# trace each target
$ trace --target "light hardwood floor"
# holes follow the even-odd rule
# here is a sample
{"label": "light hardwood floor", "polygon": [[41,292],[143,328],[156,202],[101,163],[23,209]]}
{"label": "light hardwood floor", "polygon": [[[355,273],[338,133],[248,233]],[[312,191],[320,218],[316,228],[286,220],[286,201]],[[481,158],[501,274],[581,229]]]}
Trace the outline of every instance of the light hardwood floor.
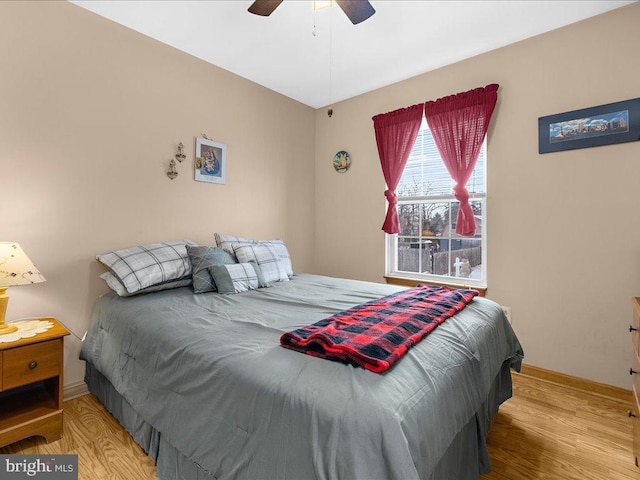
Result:
{"label": "light hardwood floor", "polygon": [[[514,374],[514,397],[504,404],[494,419],[488,439],[489,450],[493,468],[492,473],[482,476],[480,480],[615,480],[640,479],[639,471],[634,465],[631,448],[632,436],[632,421],[626,416],[631,402],[614,399],[522,375]],[[64,435],[61,440],[48,444],[37,438],[28,439],[0,449],[1,454],[14,453],[79,454],[80,480],[156,480],[155,468],[151,460],[91,394],[65,402]]]}
{"label": "light hardwood floor", "polygon": [[79,480],[157,480],[154,463],[134,441],[118,422],[93,395],[85,395],[64,403],[64,421],[63,436],[60,440],[47,444],[39,437],[32,437],[0,449],[0,454],[78,454]]}
{"label": "light hardwood floor", "polygon": [[500,407],[498,414],[494,417],[487,441],[493,470],[490,474],[481,476],[481,480],[623,480],[640,478],[640,471],[635,465],[632,452],[632,420],[626,415],[631,406],[631,394],[627,400],[615,399],[523,375],[514,374],[514,396]]}

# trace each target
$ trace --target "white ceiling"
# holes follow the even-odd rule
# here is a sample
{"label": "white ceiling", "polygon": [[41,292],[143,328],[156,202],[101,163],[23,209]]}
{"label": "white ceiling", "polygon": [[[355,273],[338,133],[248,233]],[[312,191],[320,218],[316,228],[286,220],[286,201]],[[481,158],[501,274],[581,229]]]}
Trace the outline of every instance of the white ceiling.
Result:
{"label": "white ceiling", "polygon": [[325,106],[384,86],[634,2],[609,0],[491,1],[468,1],[370,0],[377,12],[369,19],[354,27],[337,6],[314,12],[311,1],[285,0],[270,17],[260,17],[246,12],[253,0],[209,1],[70,0],[75,4],[315,108]]}

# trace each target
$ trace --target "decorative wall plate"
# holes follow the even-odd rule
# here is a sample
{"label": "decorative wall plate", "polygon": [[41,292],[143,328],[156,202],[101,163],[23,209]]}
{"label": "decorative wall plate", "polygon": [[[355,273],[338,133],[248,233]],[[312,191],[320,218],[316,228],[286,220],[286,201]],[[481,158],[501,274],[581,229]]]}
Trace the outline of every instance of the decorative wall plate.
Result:
{"label": "decorative wall plate", "polygon": [[344,173],[350,169],[351,163],[350,155],[345,151],[340,151],[335,154],[333,161],[333,165],[335,170],[339,173]]}

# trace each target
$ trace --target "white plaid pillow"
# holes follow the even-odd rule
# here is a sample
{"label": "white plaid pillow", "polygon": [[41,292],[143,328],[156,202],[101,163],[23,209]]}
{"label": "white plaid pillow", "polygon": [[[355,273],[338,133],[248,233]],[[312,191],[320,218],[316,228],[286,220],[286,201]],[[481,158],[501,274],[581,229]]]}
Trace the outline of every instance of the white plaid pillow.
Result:
{"label": "white plaid pillow", "polygon": [[233,254],[234,252],[233,245],[267,245],[272,247],[276,253],[284,270],[289,277],[293,276],[292,262],[287,248],[283,240],[279,239],[269,240],[251,240],[240,237],[230,235],[215,233],[215,238],[217,246]]}
{"label": "white plaid pillow", "polygon": [[289,278],[280,261],[277,254],[272,246],[259,244],[258,245],[250,244],[233,244],[234,252],[240,263],[252,262],[258,265],[263,276],[267,287],[275,282],[284,281],[288,281]]}
{"label": "white plaid pillow", "polygon": [[276,240],[264,241],[260,241],[260,244],[268,245],[272,247],[278,256],[280,262],[289,278],[293,276],[292,262],[291,261],[290,255],[284,241],[277,239]]}
{"label": "white plaid pillow", "polygon": [[118,296],[125,297],[141,294],[155,292],[177,288],[185,286],[191,286],[193,283],[192,277],[188,276],[177,280],[171,280],[148,287],[138,291],[132,294],[128,293],[124,286],[109,270],[100,275],[100,278],[104,280],[107,284]]}
{"label": "white plaid pillow", "polygon": [[219,293],[226,294],[239,293],[259,288],[261,286],[259,270],[256,264],[248,263],[239,263],[235,264],[216,265],[208,267],[209,272],[213,278],[216,284]]}
{"label": "white plaid pillow", "polygon": [[123,285],[129,294],[134,293],[150,286],[191,275],[192,269],[186,249],[186,245],[197,245],[187,239],[181,241],[169,242],[138,246],[111,252],[107,252],[96,256],[97,260],[106,266],[111,272]]}

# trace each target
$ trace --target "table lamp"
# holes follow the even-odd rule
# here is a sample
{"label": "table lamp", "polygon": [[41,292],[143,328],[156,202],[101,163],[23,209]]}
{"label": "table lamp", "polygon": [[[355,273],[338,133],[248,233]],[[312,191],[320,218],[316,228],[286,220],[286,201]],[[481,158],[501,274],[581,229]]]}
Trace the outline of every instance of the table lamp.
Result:
{"label": "table lamp", "polygon": [[16,331],[18,327],[4,323],[9,297],[6,293],[8,287],[22,285],[44,282],[45,279],[31,261],[18,244],[14,242],[0,242],[0,335],[8,334]]}

